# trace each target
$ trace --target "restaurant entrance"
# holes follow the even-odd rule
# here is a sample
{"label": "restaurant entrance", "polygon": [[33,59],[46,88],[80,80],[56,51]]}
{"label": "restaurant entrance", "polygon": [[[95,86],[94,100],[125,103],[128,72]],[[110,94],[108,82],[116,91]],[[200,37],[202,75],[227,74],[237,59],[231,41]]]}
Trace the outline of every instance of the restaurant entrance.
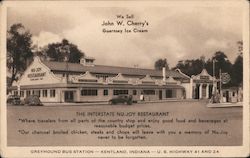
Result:
{"label": "restaurant entrance", "polygon": [[74,92],[72,91],[65,91],[64,94],[64,98],[65,102],[73,102],[74,100]]}

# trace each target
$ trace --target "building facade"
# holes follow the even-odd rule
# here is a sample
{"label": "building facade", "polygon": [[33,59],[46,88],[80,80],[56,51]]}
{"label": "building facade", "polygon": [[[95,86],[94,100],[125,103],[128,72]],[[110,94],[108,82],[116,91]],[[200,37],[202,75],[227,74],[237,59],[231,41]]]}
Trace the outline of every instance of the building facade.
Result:
{"label": "building facade", "polygon": [[192,86],[190,86],[192,78],[184,74],[180,70],[174,71],[166,70],[160,71],[151,69],[147,69],[123,67],[98,65],[94,65],[94,59],[86,57],[81,59],[80,63],[54,62],[55,61],[42,61],[39,57],[35,57],[33,62],[26,70],[21,77],[18,82],[14,83],[10,89],[12,94],[16,94],[20,95],[22,99],[30,95],[39,95],[41,102],[98,102],[107,101],[116,96],[123,94],[133,96],[133,100],[139,100],[142,93],[146,101],[156,100],[179,99],[183,99],[192,98]]}
{"label": "building facade", "polygon": [[192,98],[195,99],[207,99],[211,98],[213,93],[215,93],[215,92],[217,88],[217,84],[218,80],[207,73],[206,69],[203,69],[201,73],[200,74],[191,76],[190,84],[192,91]]}

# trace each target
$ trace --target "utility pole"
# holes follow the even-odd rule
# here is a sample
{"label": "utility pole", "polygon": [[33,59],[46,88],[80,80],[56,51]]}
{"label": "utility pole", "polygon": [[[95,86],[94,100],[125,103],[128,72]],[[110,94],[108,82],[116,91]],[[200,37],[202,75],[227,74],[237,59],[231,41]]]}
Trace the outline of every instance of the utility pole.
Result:
{"label": "utility pole", "polygon": [[215,79],[215,60],[213,58],[213,76]]}
{"label": "utility pole", "polygon": [[69,63],[70,53],[69,46],[64,46],[64,50],[66,54],[66,82],[68,85],[69,81],[69,65],[68,67]]}
{"label": "utility pole", "polygon": [[214,89],[213,87],[213,93],[216,94],[216,89],[218,88],[215,88],[215,85],[214,87],[216,81],[216,87],[217,87],[217,85],[215,73],[215,62],[218,60],[214,59],[212,60],[213,64],[213,85]]}
{"label": "utility pole", "polygon": [[[67,61],[66,61],[66,82],[68,84],[68,77],[69,77],[69,72],[68,71],[70,71],[68,70],[68,61],[69,61],[69,58],[67,57]],[[68,56],[68,55],[67,55]]]}

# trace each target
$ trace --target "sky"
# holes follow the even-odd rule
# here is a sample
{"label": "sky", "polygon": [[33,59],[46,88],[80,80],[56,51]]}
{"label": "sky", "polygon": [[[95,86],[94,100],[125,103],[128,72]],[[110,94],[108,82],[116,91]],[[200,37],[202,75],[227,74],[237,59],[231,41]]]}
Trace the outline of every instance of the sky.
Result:
{"label": "sky", "polygon": [[[179,60],[196,59],[203,55],[206,59],[211,58],[216,51],[223,51],[228,57],[232,64],[238,54],[237,41],[242,40],[242,9],[236,6],[228,7],[213,6],[205,7],[196,6],[186,7],[173,6],[151,7],[94,7],[78,6],[59,8],[45,6],[47,7],[14,7],[8,8],[7,21],[8,28],[15,23],[22,23],[33,35],[33,43],[43,47],[49,43],[58,42],[65,38],[74,44],[88,56],[95,57],[95,64],[133,67],[136,65],[142,68],[153,68],[156,60],[162,58],[166,58],[171,68],[174,67]],[[103,21],[116,22],[118,14],[125,15],[134,15],[133,22],[146,22],[149,24],[145,27],[137,26],[102,26]],[[103,28],[108,29],[132,29],[136,28],[149,30],[145,33],[102,33]],[[130,19],[124,19],[125,22]]]}

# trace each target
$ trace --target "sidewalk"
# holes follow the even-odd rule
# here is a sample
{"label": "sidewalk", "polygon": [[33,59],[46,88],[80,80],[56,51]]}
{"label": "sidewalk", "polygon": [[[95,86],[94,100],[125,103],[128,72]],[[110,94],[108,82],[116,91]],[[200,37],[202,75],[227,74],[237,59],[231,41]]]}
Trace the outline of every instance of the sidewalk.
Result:
{"label": "sidewalk", "polygon": [[206,106],[208,107],[215,108],[219,108],[222,107],[220,108],[231,107],[242,107],[243,105],[243,103],[242,102],[238,102],[236,103],[208,103]]}

